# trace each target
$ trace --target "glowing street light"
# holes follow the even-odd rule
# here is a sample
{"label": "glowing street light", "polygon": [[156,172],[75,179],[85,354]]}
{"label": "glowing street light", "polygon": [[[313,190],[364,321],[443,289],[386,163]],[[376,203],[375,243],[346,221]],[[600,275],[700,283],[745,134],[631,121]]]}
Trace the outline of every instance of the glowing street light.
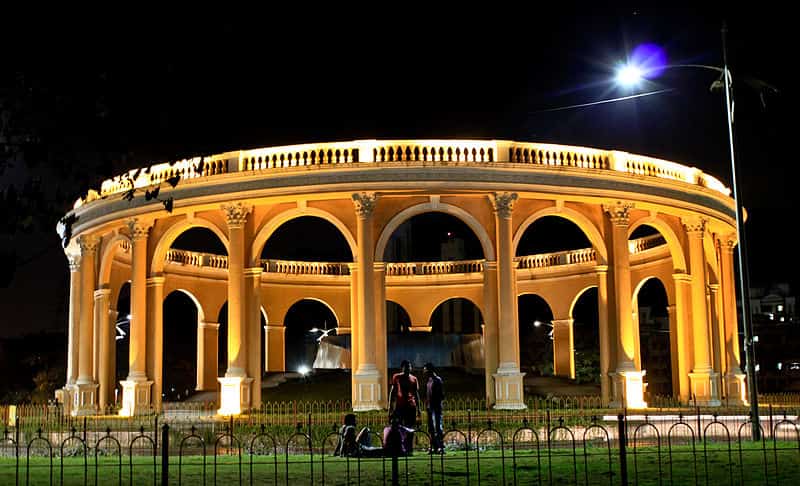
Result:
{"label": "glowing street light", "polygon": [[303,364],[298,367],[297,371],[304,377],[310,372],[310,370],[308,366]]}

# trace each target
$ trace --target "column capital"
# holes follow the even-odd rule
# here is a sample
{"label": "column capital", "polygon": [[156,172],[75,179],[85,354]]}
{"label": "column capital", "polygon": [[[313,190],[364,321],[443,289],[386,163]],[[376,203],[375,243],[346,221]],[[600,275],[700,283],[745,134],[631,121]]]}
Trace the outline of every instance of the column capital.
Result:
{"label": "column capital", "polygon": [[373,270],[377,272],[385,272],[386,270],[386,262],[373,262]]}
{"label": "column capital", "polygon": [[719,291],[721,286],[720,285],[719,283],[710,283],[706,285],[708,285],[708,289],[713,293],[715,293]]}
{"label": "column capital", "polygon": [[361,193],[353,193],[352,198],[358,217],[362,219],[369,218],[372,214],[377,203],[378,197],[377,193],[371,192],[363,192]]}
{"label": "column capital", "polygon": [[245,223],[248,215],[252,209],[251,205],[247,205],[240,201],[225,203],[221,204],[221,208],[225,214],[226,221],[229,228],[241,228]]}
{"label": "column capital", "polygon": [[245,268],[244,270],[244,274],[246,278],[260,278],[263,273],[263,268],[259,266],[260,267],[253,267]]}
{"label": "column capital", "polygon": [[95,301],[105,298],[107,299],[111,292],[111,288],[102,288],[94,291],[93,295]]}
{"label": "column capital", "polygon": [[70,271],[71,272],[78,272],[80,269],[80,255],[76,254],[66,254]]}
{"label": "column capital", "polygon": [[484,261],[483,263],[482,261],[483,270],[486,271],[497,271],[498,266],[497,261]]}
{"label": "column capital", "polygon": [[83,255],[94,253],[96,252],[100,242],[100,237],[95,235],[82,235],[77,238],[77,241],[80,247],[81,253]]}
{"label": "column capital", "polygon": [[204,329],[209,329],[218,330],[220,326],[220,324],[216,322],[202,321],[198,323],[198,327]]}
{"label": "column capital", "polygon": [[265,331],[278,331],[284,333],[285,333],[286,327],[282,325],[272,324],[268,325],[264,326]]}
{"label": "column capital", "polygon": [[630,210],[634,207],[633,203],[618,201],[617,202],[604,204],[602,206],[604,212],[607,213],[610,220],[615,226],[628,226],[630,221]]}
{"label": "column capital", "polygon": [[159,286],[163,286],[165,282],[165,277],[163,276],[154,276],[146,279],[146,286],[149,287]]}
{"label": "column capital", "polygon": [[691,283],[692,279],[692,275],[685,273],[673,273],[673,278],[676,283]]}
{"label": "column capital", "polygon": [[493,209],[498,216],[505,219],[510,219],[512,215],[514,205],[518,197],[518,193],[508,193],[510,192],[499,193],[495,192],[490,199],[493,207]]}
{"label": "column capital", "polygon": [[593,268],[596,274],[600,275],[601,274],[606,274],[608,271],[608,265],[598,265]]}
{"label": "column capital", "polygon": [[691,236],[698,237],[702,237],[703,233],[704,233],[707,220],[704,218],[697,217],[693,218],[681,218],[681,222],[684,227],[686,232]]}
{"label": "column capital", "polygon": [[148,221],[137,218],[132,218],[126,221],[126,223],[130,233],[130,239],[134,241],[146,239],[153,224],[152,221]]}
{"label": "column capital", "polygon": [[719,236],[719,242],[721,250],[728,253],[733,253],[735,249],[738,242],[735,234],[731,234],[727,235]]}

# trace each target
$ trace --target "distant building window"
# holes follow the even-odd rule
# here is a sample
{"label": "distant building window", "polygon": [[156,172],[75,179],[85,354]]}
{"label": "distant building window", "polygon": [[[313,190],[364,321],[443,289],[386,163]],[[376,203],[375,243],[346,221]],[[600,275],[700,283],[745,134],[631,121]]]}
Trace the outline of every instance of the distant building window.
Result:
{"label": "distant building window", "polygon": [[784,306],[780,304],[778,305],[777,306],[777,312],[783,312]]}

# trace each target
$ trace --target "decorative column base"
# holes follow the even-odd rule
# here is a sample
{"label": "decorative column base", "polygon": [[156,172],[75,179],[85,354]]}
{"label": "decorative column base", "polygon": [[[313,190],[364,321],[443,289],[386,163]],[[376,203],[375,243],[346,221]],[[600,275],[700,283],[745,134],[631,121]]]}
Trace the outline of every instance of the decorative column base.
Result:
{"label": "decorative column base", "polygon": [[88,383],[76,383],[72,389],[72,406],[71,415],[76,416],[97,415],[97,401],[99,384],[90,382]]}
{"label": "decorative column base", "polygon": [[729,404],[740,406],[748,406],[746,382],[745,383],[746,374],[733,372],[734,373],[729,373],[724,376],[725,395]]}
{"label": "decorative column base", "polygon": [[647,371],[629,370],[620,370],[609,374],[612,387],[610,407],[615,408],[642,409],[647,408],[647,404],[644,400],[644,388],[645,390],[644,377]]}
{"label": "decorative column base", "polygon": [[706,371],[697,371],[689,373],[691,393],[696,405],[707,406],[721,406],[721,401],[719,400],[718,379],[718,374],[712,370]]}
{"label": "decorative column base", "polygon": [[243,377],[224,377],[218,378],[220,385],[220,407],[217,412],[218,415],[240,415],[242,411],[250,408],[251,398],[251,391],[253,378]]}
{"label": "decorative column base", "polygon": [[520,372],[518,367],[514,364],[509,365],[505,364],[501,364],[498,368],[497,373],[493,374],[495,387],[495,402],[494,409],[511,410],[519,410],[527,408],[524,402],[523,395],[523,379],[525,373]]}
{"label": "decorative column base", "polygon": [[73,401],[73,396],[72,389],[75,385],[66,384],[63,388],[55,390],[55,399],[61,406],[63,416],[70,415],[71,413]]}
{"label": "decorative column base", "polygon": [[374,364],[362,364],[353,376],[354,397],[353,410],[358,412],[376,410],[382,410],[382,393],[380,381],[380,374]]}
{"label": "decorative column base", "polygon": [[154,381],[144,380],[133,380],[129,379],[120,382],[123,388],[122,405],[118,415],[126,417],[144,414],[151,411],[151,387]]}

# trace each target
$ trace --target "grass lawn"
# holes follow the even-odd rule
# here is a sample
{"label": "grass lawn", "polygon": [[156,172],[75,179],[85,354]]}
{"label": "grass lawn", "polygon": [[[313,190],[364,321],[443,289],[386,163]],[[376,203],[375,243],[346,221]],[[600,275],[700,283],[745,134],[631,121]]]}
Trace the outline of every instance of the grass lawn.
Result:
{"label": "grass lawn", "polygon": [[[534,451],[517,451],[516,468],[508,449],[502,458],[499,450],[482,451],[478,462],[478,451],[470,451],[468,460],[464,451],[450,451],[443,457],[417,453],[412,457],[399,459],[400,482],[417,485],[432,484],[465,484],[468,475],[471,483],[476,483],[480,474],[481,484],[503,484],[514,484],[515,470],[517,484],[537,484],[540,478],[545,483],[561,484],[583,483],[594,484],[620,484],[619,455],[612,449],[610,474],[607,448],[588,448],[588,470],[584,463],[583,449],[580,445],[574,458],[571,450],[554,450],[549,458],[544,450],[538,461]],[[673,447],[671,458],[667,450],[639,449],[635,455],[628,450],[628,475],[630,484],[671,484],[705,484],[706,473],[710,484],[739,484],[744,474],[744,484],[765,484],[764,452],[746,442],[741,463],[735,444],[729,458],[727,446],[715,445],[709,449],[707,463],[701,446],[694,455],[689,447]],[[322,457],[315,454],[312,465],[308,455],[290,455],[288,465],[288,479],[286,456],[278,455],[276,468],[274,456],[253,456],[253,484],[274,484],[276,476],[279,484],[321,484],[323,479]],[[378,484],[391,477],[391,460],[373,459],[358,460],[326,456],[324,460],[324,480],[326,484],[349,484],[356,484],[359,473],[363,484]],[[202,456],[183,457],[180,469],[178,457],[170,457],[170,484],[202,485],[205,472],[205,484],[215,484],[214,456],[207,456],[204,468]],[[776,477],[783,483],[800,480],[800,453],[795,442],[778,445],[788,449],[777,451],[778,468],[775,464],[775,454],[768,443],[766,474],[773,483]],[[243,455],[240,476],[238,456],[217,456],[216,484],[250,484],[250,456]],[[64,485],[84,484],[84,459],[72,457],[64,460]],[[119,458],[100,458],[98,484],[119,484]],[[134,461],[133,484],[153,484],[153,458],[136,457]],[[50,484],[49,459],[38,457],[31,460],[29,471],[31,484]],[[15,462],[3,456],[0,460],[0,484],[15,484]],[[61,461],[56,458],[53,462],[53,484],[61,484]],[[94,484],[95,465],[94,456],[89,456],[87,484]],[[128,457],[122,457],[122,484],[129,484]],[[26,460],[23,456],[20,465],[20,484],[25,484]],[[160,458],[156,484],[160,483]]]}

